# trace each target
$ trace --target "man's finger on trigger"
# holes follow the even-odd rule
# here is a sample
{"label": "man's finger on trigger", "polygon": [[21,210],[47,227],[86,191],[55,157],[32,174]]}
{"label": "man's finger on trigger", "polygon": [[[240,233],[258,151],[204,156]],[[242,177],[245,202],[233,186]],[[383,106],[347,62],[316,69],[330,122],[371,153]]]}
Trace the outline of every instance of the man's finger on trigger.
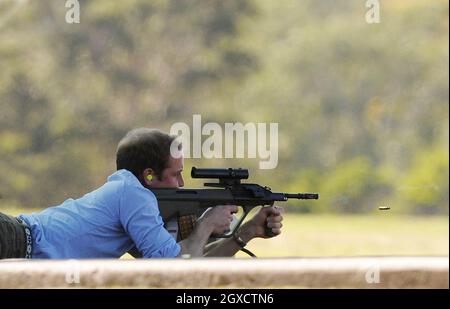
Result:
{"label": "man's finger on trigger", "polygon": [[235,205],[227,205],[227,207],[231,213],[235,213],[238,212],[238,207]]}

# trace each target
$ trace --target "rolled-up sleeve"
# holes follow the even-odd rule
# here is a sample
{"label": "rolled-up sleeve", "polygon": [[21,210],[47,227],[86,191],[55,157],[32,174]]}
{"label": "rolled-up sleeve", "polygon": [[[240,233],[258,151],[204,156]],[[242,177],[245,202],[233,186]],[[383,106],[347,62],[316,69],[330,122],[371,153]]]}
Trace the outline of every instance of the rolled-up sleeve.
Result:
{"label": "rolled-up sleeve", "polygon": [[148,189],[133,187],[125,187],[119,207],[119,214],[121,223],[127,234],[131,237],[137,248],[145,258],[152,258],[175,257],[179,255],[181,249],[180,246],[164,227],[157,203],[156,197]]}

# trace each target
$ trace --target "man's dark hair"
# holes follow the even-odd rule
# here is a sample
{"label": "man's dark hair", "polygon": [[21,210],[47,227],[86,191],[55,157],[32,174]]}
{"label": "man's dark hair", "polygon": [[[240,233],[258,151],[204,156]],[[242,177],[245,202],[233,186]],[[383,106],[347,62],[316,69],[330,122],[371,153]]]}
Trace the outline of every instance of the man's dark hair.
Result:
{"label": "man's dark hair", "polygon": [[[117,170],[124,169],[132,172],[143,184],[142,173],[146,168],[151,168],[157,178],[161,179],[163,170],[169,166],[170,150],[171,143],[177,138],[177,136],[167,134],[157,129],[141,128],[137,128],[128,132],[118,145],[116,155],[116,162]],[[177,148],[181,149],[181,143]]]}

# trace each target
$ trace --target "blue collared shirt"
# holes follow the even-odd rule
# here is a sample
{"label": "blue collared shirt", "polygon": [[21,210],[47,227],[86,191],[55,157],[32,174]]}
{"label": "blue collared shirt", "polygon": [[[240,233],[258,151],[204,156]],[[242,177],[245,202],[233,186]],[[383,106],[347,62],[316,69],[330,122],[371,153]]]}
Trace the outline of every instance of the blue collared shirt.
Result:
{"label": "blue collared shirt", "polygon": [[58,206],[49,208],[41,212],[28,215],[23,214],[18,217],[23,220],[31,227],[33,242],[32,258],[53,258],[57,259],[78,258],[118,258],[135,246],[145,258],[166,257],[176,257],[180,252],[181,248],[164,227],[155,196],[151,191],[144,187],[132,173],[126,170],[119,170],[110,176],[104,185],[78,199],[69,199]]}

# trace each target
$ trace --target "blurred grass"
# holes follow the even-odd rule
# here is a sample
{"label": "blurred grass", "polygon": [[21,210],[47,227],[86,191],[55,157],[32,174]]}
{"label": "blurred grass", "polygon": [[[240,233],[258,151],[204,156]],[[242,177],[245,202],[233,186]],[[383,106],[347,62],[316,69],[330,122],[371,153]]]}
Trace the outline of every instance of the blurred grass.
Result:
{"label": "blurred grass", "polygon": [[[288,213],[284,215],[282,235],[272,239],[254,239],[247,247],[259,257],[282,257],[299,256],[303,257],[322,256],[409,255],[449,255],[449,216],[409,216],[391,215],[388,211],[365,215],[326,215],[296,214]],[[21,213],[30,213],[39,209],[22,209],[1,207],[0,211],[12,215],[17,215]],[[238,253],[236,257],[247,257],[246,253]]]}
{"label": "blurred grass", "polygon": [[[274,239],[256,239],[249,243],[248,248],[259,257],[313,256],[339,256],[394,255],[449,255],[449,218],[445,216],[433,217],[406,216],[392,215],[386,212],[369,215],[319,215],[285,214],[284,218],[282,234]],[[245,257],[246,253],[239,253],[237,257]]]}

